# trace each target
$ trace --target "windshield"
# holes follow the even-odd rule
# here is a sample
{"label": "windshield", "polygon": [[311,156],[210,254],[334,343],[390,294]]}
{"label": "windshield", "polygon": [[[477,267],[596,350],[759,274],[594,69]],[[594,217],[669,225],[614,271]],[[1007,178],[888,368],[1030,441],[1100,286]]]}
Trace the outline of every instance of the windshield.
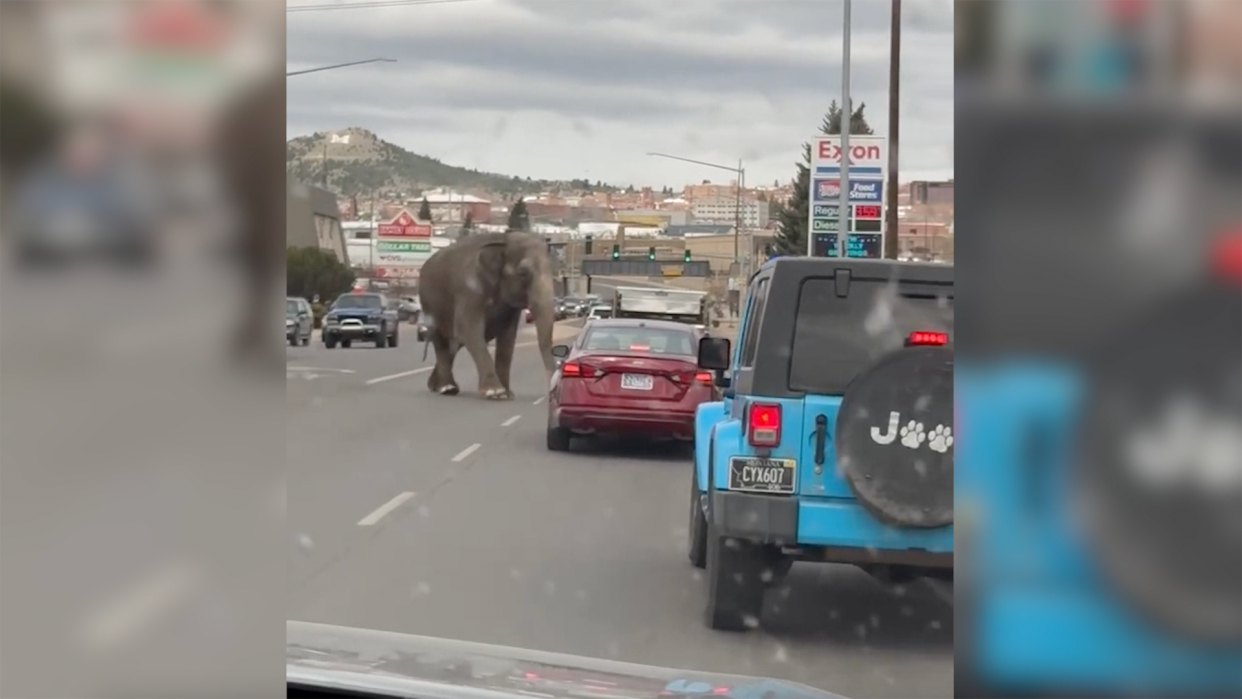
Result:
{"label": "windshield", "polygon": [[613,351],[636,351],[659,355],[675,355],[685,357],[695,356],[694,336],[688,331],[631,326],[614,326],[602,327],[596,326],[587,332],[582,344],[582,349],[593,352]]}
{"label": "windshield", "polygon": [[[889,100],[890,2],[853,2],[853,116],[840,95],[841,1],[617,0],[289,0],[286,18],[287,105],[288,245],[319,246],[325,253],[289,258],[286,295],[305,297],[314,310],[287,353],[288,521],[296,553],[289,561],[290,618],[658,666],[774,677],[856,696],[949,696],[953,690],[953,610],[916,580],[899,599],[846,561],[819,562],[816,541],[847,557],[884,544],[889,528],[857,534],[852,523],[884,521],[859,505],[834,465],[836,402],[796,403],[789,386],[838,387],[858,348],[833,349],[816,325],[863,322],[805,308],[796,288],[770,300],[789,312],[778,340],[780,396],[746,389],[770,370],[699,367],[699,352],[728,342],[738,355],[752,278],[776,255],[828,254],[817,234],[839,233],[846,253],[877,252],[879,235],[947,264],[953,257],[953,1],[907,0],[900,25],[900,99]],[[762,608],[711,619],[713,561],[738,558],[704,542],[733,540],[699,526],[715,494],[695,493],[711,447],[721,491],[739,458],[783,459],[796,486],[824,501],[789,509],[764,496],[713,510],[736,526],[803,526],[739,549],[761,563]],[[780,400],[786,417],[779,450],[754,447],[745,433],[750,405]],[[849,122],[851,208],[839,216],[839,127]],[[581,697],[654,697],[607,677],[601,685],[573,690]],[[566,694],[550,676],[514,673],[530,696]],[[687,675],[685,696],[731,696]],[[828,421],[818,463],[814,430],[821,415]],[[890,119],[900,126],[900,154],[889,133]],[[356,278],[375,281],[349,295]]]}
{"label": "windshield", "polygon": [[361,294],[347,294],[339,297],[334,305],[334,309],[338,310],[345,309],[381,309],[383,305],[381,297],[375,295]]}

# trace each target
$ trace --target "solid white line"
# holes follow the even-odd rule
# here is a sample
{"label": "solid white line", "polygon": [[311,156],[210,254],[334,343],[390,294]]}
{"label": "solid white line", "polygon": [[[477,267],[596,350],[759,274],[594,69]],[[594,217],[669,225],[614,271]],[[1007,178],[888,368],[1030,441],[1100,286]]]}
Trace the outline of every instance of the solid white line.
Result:
{"label": "solid white line", "polygon": [[433,370],[434,366],[429,366],[385,376],[383,376],[367,380],[365,385],[372,385],[409,376],[427,372]]}
{"label": "solid white line", "polygon": [[95,647],[110,646],[122,641],[152,623],[160,615],[192,594],[202,581],[201,575],[195,566],[186,561],[168,563],[137,584],[129,588],[91,615],[79,631],[79,638],[85,645]]}
{"label": "solid white line", "polygon": [[312,367],[296,366],[287,366],[287,370],[298,371],[319,371],[336,372],[350,374],[356,373],[356,370],[331,368]]}
{"label": "solid white line", "polygon": [[407,491],[399,494],[386,503],[369,514],[357,523],[358,526],[371,526],[375,524],[386,515],[394,510],[411,498],[415,496],[414,492]]}
{"label": "solid white line", "polygon": [[541,397],[533,401],[532,405],[540,405],[545,399],[545,397]]}
{"label": "solid white line", "polygon": [[521,415],[515,415],[505,421],[500,425],[503,427],[507,427],[512,425],[518,421],[521,417]]}
{"label": "solid white line", "polygon": [[481,447],[481,443],[475,443],[462,451],[452,458],[452,462],[459,462],[468,457]]}

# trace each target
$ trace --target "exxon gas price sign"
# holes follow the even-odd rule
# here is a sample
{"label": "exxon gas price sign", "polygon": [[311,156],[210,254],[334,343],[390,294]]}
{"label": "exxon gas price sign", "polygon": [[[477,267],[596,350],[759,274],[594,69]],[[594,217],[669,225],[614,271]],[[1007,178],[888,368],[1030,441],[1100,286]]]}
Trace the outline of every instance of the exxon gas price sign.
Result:
{"label": "exxon gas price sign", "polygon": [[811,203],[808,223],[809,243],[808,255],[838,257],[844,247],[846,257],[880,257],[883,251],[885,194],[888,158],[887,138],[871,135],[850,135],[848,152],[849,172],[849,206],[843,217],[839,211],[841,163],[843,155],[839,136],[819,136],[812,139],[811,186]]}

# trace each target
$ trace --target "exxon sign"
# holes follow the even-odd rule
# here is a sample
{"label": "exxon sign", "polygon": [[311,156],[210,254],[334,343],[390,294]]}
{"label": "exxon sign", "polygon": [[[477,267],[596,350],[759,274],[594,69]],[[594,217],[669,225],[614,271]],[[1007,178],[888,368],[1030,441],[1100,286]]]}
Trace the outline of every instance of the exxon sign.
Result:
{"label": "exxon sign", "polygon": [[[849,145],[850,157],[849,162],[852,170],[856,169],[859,173],[880,174],[887,166],[887,147],[886,138],[879,136],[855,136],[851,135]],[[817,136],[812,151],[813,163],[821,169],[819,174],[825,174],[829,170],[839,170],[841,155],[840,136]]]}

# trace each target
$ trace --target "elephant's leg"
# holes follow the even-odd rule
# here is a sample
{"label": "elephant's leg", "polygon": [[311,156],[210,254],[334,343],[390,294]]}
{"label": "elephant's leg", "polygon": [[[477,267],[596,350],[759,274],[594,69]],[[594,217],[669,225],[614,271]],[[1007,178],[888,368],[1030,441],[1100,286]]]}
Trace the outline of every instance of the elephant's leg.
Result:
{"label": "elephant's leg", "polygon": [[432,335],[431,340],[436,355],[436,364],[428,381],[428,387],[433,392],[445,395],[457,395],[460,390],[454,379],[452,372],[455,357],[460,346],[455,340],[444,338],[437,333]]}
{"label": "elephant's leg", "polygon": [[514,355],[517,336],[521,322],[521,315],[516,315],[513,320],[501,328],[496,339],[496,351],[495,360],[496,372],[500,383],[505,390],[504,398],[513,399],[513,394],[510,380],[512,363]]}
{"label": "elephant's leg", "polygon": [[479,391],[482,396],[489,399],[503,398],[506,392],[498,379],[492,358],[488,351],[485,328],[485,319],[481,317],[474,319],[460,319],[457,323],[457,336],[474,361],[479,379]]}

